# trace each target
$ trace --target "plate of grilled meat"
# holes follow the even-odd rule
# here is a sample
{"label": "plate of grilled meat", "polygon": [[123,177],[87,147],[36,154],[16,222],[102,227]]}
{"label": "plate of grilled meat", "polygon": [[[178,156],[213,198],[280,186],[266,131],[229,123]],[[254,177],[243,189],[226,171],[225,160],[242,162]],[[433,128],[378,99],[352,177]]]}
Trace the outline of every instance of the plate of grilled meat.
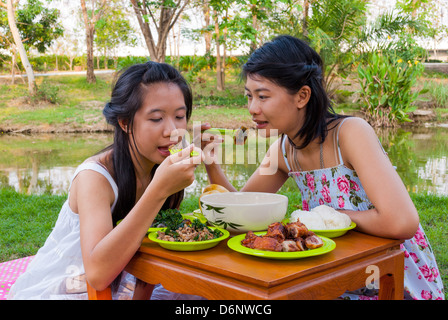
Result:
{"label": "plate of grilled meat", "polygon": [[298,221],[289,223],[276,222],[268,226],[267,231],[255,232],[250,231],[246,233],[231,238],[227,243],[229,248],[241,253],[271,259],[297,259],[320,255],[330,252],[335,249],[336,244],[332,239],[317,235],[313,232],[308,230],[304,224]]}

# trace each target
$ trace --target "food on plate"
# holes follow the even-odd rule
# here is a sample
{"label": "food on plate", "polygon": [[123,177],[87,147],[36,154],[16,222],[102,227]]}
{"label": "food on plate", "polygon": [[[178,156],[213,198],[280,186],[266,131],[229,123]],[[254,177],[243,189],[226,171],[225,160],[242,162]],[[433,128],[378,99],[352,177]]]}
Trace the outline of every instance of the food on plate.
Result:
{"label": "food on plate", "polygon": [[178,209],[169,209],[165,210],[162,210],[158,213],[153,222],[151,226],[151,227],[156,228],[162,228],[170,226],[177,226],[181,224],[185,219],[184,218]]}
{"label": "food on plate", "polygon": [[217,229],[213,230],[209,228],[197,218],[192,221],[187,219],[182,219],[182,221],[177,220],[169,221],[166,229],[157,231],[157,239],[168,241],[179,242],[192,242],[210,240],[218,238],[222,236],[222,232]]}
{"label": "food on plate", "polygon": [[253,243],[252,241],[249,246],[255,249],[273,251],[282,251],[282,246],[280,242],[277,239],[269,237],[264,237],[256,236],[252,238]]}
{"label": "food on plate", "polygon": [[342,229],[347,228],[351,225],[351,220],[349,216],[330,207],[325,205],[321,205],[314,208],[310,211],[297,210],[291,213],[290,221],[292,222],[300,220],[308,229],[313,230],[323,230]]}
{"label": "food on plate", "polygon": [[305,225],[299,221],[284,224],[278,221],[270,225],[265,235],[259,236],[250,230],[241,242],[243,246],[253,249],[282,252],[286,252],[303,251],[318,248],[323,246],[323,242],[321,238],[307,229]]}

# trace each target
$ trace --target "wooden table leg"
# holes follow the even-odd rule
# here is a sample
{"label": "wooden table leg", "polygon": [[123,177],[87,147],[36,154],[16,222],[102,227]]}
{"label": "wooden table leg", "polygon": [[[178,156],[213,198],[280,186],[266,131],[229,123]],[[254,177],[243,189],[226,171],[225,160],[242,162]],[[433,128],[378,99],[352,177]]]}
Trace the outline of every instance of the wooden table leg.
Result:
{"label": "wooden table leg", "polygon": [[385,275],[380,278],[380,285],[378,299],[383,300],[404,300],[404,252],[401,252],[401,254],[394,256],[394,273]]}
{"label": "wooden table leg", "polygon": [[89,285],[89,284],[86,280],[87,290],[89,300],[112,300],[112,297],[111,288],[109,287],[104,290],[100,291],[98,291]]}

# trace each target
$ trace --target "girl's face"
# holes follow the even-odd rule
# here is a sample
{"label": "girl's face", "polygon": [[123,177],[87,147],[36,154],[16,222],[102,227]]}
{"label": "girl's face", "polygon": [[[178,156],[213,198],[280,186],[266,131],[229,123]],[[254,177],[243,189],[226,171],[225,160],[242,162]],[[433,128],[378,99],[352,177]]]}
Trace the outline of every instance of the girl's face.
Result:
{"label": "girl's face", "polygon": [[[173,144],[180,142],[182,133],[187,129],[187,109],[182,91],[176,84],[166,83],[156,83],[147,86],[147,93],[143,100],[143,104],[135,114],[132,133],[139,152],[141,157],[139,160],[148,165],[159,164],[170,154],[168,147]],[[170,139],[172,134],[176,137],[174,141]],[[132,146],[132,137],[130,137],[131,144]]]}
{"label": "girl's face", "polygon": [[[306,103],[303,104],[299,93],[292,95],[284,88],[275,84],[266,78],[258,76],[248,76],[246,80],[245,91],[248,98],[248,110],[252,116],[252,120],[257,124],[257,129],[265,129],[267,138],[268,136],[285,133],[289,136],[294,136],[302,124],[303,118],[301,115],[304,111]],[[275,129],[279,131],[271,131]]]}

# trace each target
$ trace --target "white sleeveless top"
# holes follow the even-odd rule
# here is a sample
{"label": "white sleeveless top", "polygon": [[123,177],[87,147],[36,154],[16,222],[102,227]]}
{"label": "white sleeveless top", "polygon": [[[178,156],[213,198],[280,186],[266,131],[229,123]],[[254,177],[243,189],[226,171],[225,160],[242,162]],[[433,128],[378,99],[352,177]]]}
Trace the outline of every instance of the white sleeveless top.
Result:
{"label": "white sleeveless top", "polygon": [[[41,247],[25,271],[11,287],[8,299],[56,299],[60,300],[65,299],[87,299],[86,286],[84,278],[84,269],[81,252],[79,218],[78,214],[74,213],[69,206],[68,196],[62,207],[55,225],[51,233],[48,237],[43,247]],[[86,170],[93,170],[103,175],[109,182],[114,192],[115,199],[110,211],[114,209],[118,196],[118,187],[110,174],[103,166],[96,162],[85,162],[77,168],[71,181],[70,185],[79,172]],[[120,294],[123,295],[120,288],[114,297],[118,299]],[[127,277],[123,277],[123,282],[130,279]]]}

